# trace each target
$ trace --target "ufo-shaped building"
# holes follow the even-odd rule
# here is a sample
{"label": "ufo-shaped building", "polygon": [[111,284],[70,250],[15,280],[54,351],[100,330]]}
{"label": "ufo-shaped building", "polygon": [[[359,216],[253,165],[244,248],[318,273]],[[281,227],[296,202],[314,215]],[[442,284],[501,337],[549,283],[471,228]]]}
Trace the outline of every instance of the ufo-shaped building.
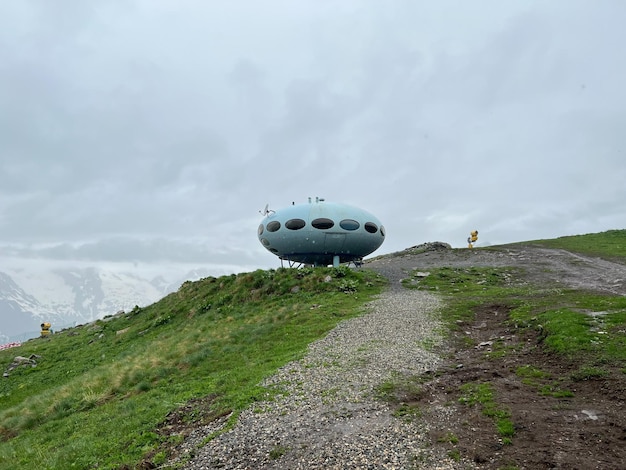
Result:
{"label": "ufo-shaped building", "polygon": [[288,206],[276,211],[266,209],[261,213],[265,216],[258,228],[258,237],[263,246],[282,260],[286,260],[292,266],[298,263],[319,266],[339,266],[339,264],[353,262],[360,265],[364,257],[375,251],[385,240],[385,230],[379,220],[369,212],[349,205],[327,202],[321,198],[309,199],[308,203]]}

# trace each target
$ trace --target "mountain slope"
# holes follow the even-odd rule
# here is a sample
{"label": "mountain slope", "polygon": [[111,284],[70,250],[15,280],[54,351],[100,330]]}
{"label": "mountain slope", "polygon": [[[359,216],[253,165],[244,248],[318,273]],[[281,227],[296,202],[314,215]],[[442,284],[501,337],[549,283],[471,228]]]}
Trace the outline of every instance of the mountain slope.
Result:
{"label": "mountain slope", "polygon": [[0,272],[0,323],[1,327],[0,334],[8,336],[16,335],[24,331],[33,330],[37,328],[39,323],[36,313],[41,310],[41,306],[35,297],[26,293],[20,286],[19,287],[7,273]]}

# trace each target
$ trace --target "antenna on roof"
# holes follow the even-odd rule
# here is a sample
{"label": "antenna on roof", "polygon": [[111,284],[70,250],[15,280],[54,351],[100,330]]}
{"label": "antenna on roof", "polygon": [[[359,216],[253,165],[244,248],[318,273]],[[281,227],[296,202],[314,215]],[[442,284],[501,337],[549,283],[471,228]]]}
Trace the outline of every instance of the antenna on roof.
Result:
{"label": "antenna on roof", "polygon": [[270,203],[266,204],[263,210],[258,212],[260,213],[264,216],[265,216],[271,213],[275,213],[275,211],[269,209],[269,204]]}

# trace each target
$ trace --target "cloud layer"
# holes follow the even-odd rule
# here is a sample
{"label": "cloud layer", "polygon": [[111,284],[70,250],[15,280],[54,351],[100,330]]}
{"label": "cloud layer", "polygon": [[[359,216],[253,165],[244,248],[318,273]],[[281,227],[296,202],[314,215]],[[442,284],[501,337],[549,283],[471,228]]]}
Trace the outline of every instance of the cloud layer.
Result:
{"label": "cloud layer", "polygon": [[626,39],[622,21],[626,14],[624,2],[423,2],[332,1],[270,2],[69,1],[58,4],[35,0],[2,4],[0,17],[0,256],[103,262],[167,262],[267,267],[279,263],[257,243],[256,229],[265,202],[276,208],[315,195],[365,208],[384,221],[389,236],[379,252],[393,251],[427,241],[440,240],[462,247],[470,230],[479,228],[482,243],[500,243],[622,228],[626,217],[626,87],[626,58],[620,49]]}

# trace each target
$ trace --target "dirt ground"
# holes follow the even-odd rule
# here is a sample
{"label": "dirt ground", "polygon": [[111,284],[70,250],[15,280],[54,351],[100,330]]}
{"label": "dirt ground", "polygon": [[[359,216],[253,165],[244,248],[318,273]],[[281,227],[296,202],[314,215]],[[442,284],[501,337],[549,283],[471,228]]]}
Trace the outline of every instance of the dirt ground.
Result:
{"label": "dirt ground", "polygon": [[[545,352],[538,332],[519,333],[507,326],[509,306],[505,305],[482,305],[475,313],[475,320],[470,324],[463,324],[444,352],[446,363],[424,386],[422,395],[414,398],[423,412],[421,419],[431,420],[433,446],[441,446],[473,460],[480,469],[626,469],[626,376],[619,370],[615,370],[607,377],[573,381],[570,374],[579,369],[577,362],[556,357]],[[561,250],[546,249],[528,245],[512,245],[498,248],[465,250],[433,249],[423,252],[411,249],[374,259],[365,265],[390,278],[394,289],[414,269],[427,271],[431,267],[456,266],[515,266],[524,268],[526,282],[542,286],[557,286],[626,295],[626,265],[578,255]],[[493,386],[498,403],[510,410],[515,433],[510,444],[504,443],[497,433],[493,419],[485,417],[478,408],[459,405],[459,388],[463,383],[489,381]],[[538,391],[541,385],[549,385],[550,380],[537,378],[538,385],[525,385],[515,371],[522,366],[532,366],[564,380],[557,383],[559,389],[572,391],[574,396],[560,397],[543,395]],[[496,341],[520,351],[497,359],[489,359],[486,354]],[[440,421],[441,414],[435,411],[443,405],[452,410],[445,422]]]}

